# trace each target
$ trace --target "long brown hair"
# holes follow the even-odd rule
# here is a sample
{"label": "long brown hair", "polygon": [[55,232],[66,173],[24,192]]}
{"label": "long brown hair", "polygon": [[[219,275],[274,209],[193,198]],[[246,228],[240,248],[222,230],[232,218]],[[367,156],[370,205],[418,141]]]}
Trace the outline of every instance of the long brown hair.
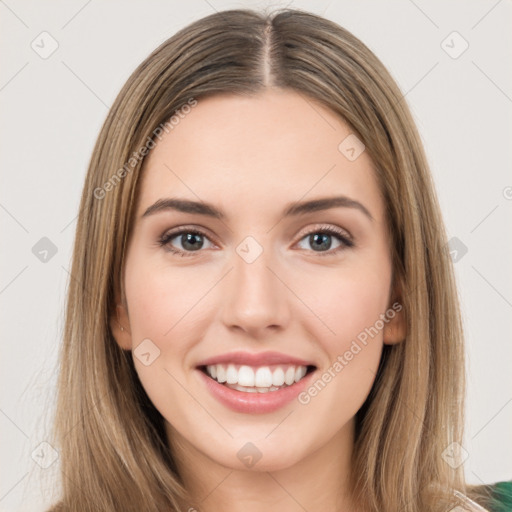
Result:
{"label": "long brown hair", "polygon": [[461,467],[451,467],[442,453],[454,442],[462,444],[464,383],[463,333],[451,263],[446,247],[446,236],[427,161],[414,123],[403,96],[385,67],[361,41],[333,22],[307,12],[285,9],[269,14],[245,10],[222,11],[192,23],[167,40],[138,66],[118,95],[101,130],[92,155],[81,200],[68,293],[58,389],[55,442],[61,452],[62,498],[55,510],[76,511],[117,510],[143,512],[186,509],[195,502],[182,485],[165,435],[163,418],[153,406],[137,378],[130,352],[120,350],[110,331],[109,320],[114,311],[116,292],[123,294],[123,264],[132,224],[143,160],[139,149],[157,138],[158,131],[183,105],[219,93],[254,95],[270,86],[289,89],[320,102],[339,115],[363,142],[376,167],[376,176],[387,206],[395,282],[399,284],[407,320],[406,341],[385,348],[371,393],[358,414],[353,465],[353,485],[361,507],[370,511],[410,512],[448,510],[452,491],[468,492]]}

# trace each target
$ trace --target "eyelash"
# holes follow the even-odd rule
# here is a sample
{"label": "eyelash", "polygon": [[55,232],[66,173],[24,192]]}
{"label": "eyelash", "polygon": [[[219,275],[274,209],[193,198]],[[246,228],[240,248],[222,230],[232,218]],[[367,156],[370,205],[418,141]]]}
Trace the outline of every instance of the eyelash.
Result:
{"label": "eyelash", "polygon": [[[335,236],[341,242],[340,246],[332,250],[316,252],[318,251],[311,251],[323,257],[326,256],[331,256],[345,249],[354,247],[354,242],[346,236],[342,230],[332,227],[322,227],[309,231],[303,235],[299,242],[308,236],[314,234],[326,234]],[[195,228],[189,228],[173,232],[163,234],[158,241],[158,245],[161,247],[165,247],[168,251],[178,256],[185,257],[194,256],[196,252],[203,252],[201,251],[183,251],[172,247],[169,243],[171,240],[183,234],[193,234],[202,236],[209,239],[207,234]]]}

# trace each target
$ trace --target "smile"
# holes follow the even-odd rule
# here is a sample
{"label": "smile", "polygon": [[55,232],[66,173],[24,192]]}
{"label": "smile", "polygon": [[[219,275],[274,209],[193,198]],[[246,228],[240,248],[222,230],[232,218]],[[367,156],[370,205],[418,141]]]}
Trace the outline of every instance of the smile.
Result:
{"label": "smile", "polygon": [[228,364],[216,364],[204,366],[199,368],[212,379],[228,388],[247,393],[263,393],[274,392],[297,383],[301,380],[309,373],[314,370],[314,366],[294,365],[271,365],[255,367],[230,363]]}
{"label": "smile", "polygon": [[248,414],[261,414],[276,411],[293,402],[297,397],[310,383],[317,367],[313,362],[282,353],[270,351],[255,353],[243,351],[237,351],[219,355],[203,360],[195,367],[197,374],[205,387],[205,391],[224,407],[236,412]]}

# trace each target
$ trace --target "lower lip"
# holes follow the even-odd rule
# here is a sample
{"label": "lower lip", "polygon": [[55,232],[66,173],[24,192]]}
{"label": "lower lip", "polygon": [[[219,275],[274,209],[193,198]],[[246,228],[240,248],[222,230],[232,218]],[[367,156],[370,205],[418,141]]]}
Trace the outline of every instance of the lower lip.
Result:
{"label": "lower lip", "polygon": [[276,391],[269,391],[266,393],[255,393],[239,391],[230,388],[220,383],[206,375],[203,371],[197,370],[201,376],[211,394],[221,403],[235,412],[260,414],[265,413],[270,413],[283,407],[294,400],[304,389],[309,383],[315,371],[311,372],[301,379],[300,381]]}

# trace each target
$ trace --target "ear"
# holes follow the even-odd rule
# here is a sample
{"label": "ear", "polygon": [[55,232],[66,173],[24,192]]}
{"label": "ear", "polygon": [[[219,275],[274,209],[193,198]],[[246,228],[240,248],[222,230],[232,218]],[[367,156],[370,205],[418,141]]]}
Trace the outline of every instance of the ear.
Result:
{"label": "ear", "polygon": [[110,325],[111,331],[117,343],[121,349],[128,350],[132,350],[132,338],[130,330],[130,325],[128,312],[125,306],[117,302],[115,309],[110,318]]}
{"label": "ear", "polygon": [[383,338],[384,344],[391,345],[399,343],[405,340],[407,333],[407,326],[405,308],[401,299],[401,286],[395,286],[392,301],[391,299],[386,314],[387,322],[386,320],[383,330]]}

